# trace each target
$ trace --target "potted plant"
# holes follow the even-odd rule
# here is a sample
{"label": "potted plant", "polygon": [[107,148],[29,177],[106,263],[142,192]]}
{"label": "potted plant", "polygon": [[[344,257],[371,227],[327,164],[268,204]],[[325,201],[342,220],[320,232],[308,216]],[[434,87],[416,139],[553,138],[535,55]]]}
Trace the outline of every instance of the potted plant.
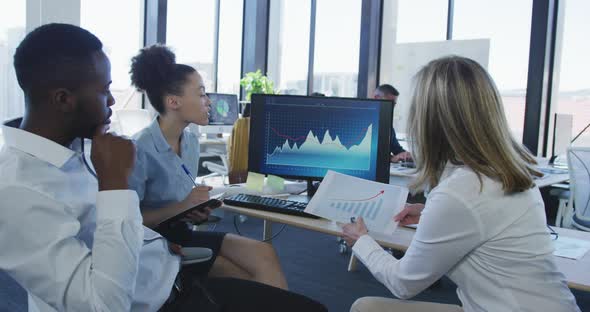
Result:
{"label": "potted plant", "polygon": [[260,69],[255,72],[248,72],[240,81],[240,85],[245,88],[246,94],[246,100],[249,101],[251,100],[251,94],[255,93],[270,94],[275,94],[274,85],[273,83],[267,76],[263,75]]}

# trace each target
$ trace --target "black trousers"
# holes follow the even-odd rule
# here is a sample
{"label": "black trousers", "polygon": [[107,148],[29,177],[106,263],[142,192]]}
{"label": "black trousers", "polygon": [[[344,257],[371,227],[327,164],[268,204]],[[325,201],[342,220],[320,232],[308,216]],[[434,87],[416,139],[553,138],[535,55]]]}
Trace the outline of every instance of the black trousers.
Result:
{"label": "black trousers", "polygon": [[196,264],[183,266],[179,274],[181,292],[173,291],[173,297],[159,311],[164,312],[234,312],[238,311],[251,312],[292,312],[324,312],[328,310],[322,304],[302,295],[257,282],[232,278],[209,278],[203,277],[200,266]]}
{"label": "black trousers", "polygon": [[165,304],[159,311],[163,312],[234,312],[238,311],[249,312],[323,312],[328,311],[325,306],[305,296],[256,282],[230,278],[213,278],[204,280],[194,281],[190,287],[184,286],[183,290],[172,301]]}

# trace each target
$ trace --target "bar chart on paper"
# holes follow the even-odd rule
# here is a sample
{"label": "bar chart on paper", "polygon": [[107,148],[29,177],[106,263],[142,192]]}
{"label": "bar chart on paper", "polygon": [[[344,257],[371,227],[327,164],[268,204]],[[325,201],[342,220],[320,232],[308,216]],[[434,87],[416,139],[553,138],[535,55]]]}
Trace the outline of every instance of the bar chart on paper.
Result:
{"label": "bar chart on paper", "polygon": [[366,220],[370,220],[372,221],[376,220],[383,205],[383,199],[381,195],[385,192],[380,190],[379,195],[376,195],[374,199],[358,200],[351,200],[333,199],[329,199],[329,206],[335,210],[335,212],[342,214],[342,219],[348,218],[351,214],[355,216],[362,217]]}
{"label": "bar chart on paper", "polygon": [[329,171],[322,182],[317,192],[307,206],[306,212],[320,216],[334,221],[348,223],[351,217],[362,217],[370,230],[383,233],[392,233],[398,225],[393,220],[393,216],[402,208],[406,201],[408,193],[407,188],[379,183]]}

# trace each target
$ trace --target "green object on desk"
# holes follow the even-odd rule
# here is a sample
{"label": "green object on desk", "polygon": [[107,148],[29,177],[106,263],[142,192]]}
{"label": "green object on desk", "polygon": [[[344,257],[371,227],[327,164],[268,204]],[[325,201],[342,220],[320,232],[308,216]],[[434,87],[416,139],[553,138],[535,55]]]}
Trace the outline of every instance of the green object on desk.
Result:
{"label": "green object on desk", "polygon": [[268,175],[267,180],[267,184],[272,190],[279,191],[283,191],[284,189],[285,180],[283,178],[276,176],[272,175]]}
{"label": "green object on desk", "polygon": [[264,175],[252,172],[248,172],[247,180],[246,183],[246,187],[247,189],[261,192],[263,191],[264,183]]}

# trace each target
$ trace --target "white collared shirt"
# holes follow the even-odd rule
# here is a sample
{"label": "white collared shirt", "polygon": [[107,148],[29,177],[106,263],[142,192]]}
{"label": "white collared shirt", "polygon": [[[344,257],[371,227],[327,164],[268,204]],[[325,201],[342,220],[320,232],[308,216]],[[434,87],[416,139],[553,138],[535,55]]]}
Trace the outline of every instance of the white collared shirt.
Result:
{"label": "white collared shirt", "polygon": [[414,238],[404,256],[399,261],[385,251],[368,235],[362,236],[353,247],[353,252],[364,263],[374,276],[396,296],[405,299],[412,297],[428,287],[445,274],[458,285],[457,292],[465,311],[580,311],[562,273],[558,271],[553,259],[553,249],[547,227],[543,201],[537,187],[518,193],[505,195],[500,182],[482,176],[483,188],[475,173],[466,167],[451,167],[446,170],[439,185],[430,191]]}
{"label": "white collared shirt", "polygon": [[98,191],[97,181],[85,168],[81,153],[64,147],[54,142],[17,128],[4,126],[5,145],[0,154],[0,269],[5,271],[26,289],[41,311],[157,311],[168,297],[179,268],[179,258],[170,253],[166,242],[161,236],[142,225],[137,194],[131,190]]}

